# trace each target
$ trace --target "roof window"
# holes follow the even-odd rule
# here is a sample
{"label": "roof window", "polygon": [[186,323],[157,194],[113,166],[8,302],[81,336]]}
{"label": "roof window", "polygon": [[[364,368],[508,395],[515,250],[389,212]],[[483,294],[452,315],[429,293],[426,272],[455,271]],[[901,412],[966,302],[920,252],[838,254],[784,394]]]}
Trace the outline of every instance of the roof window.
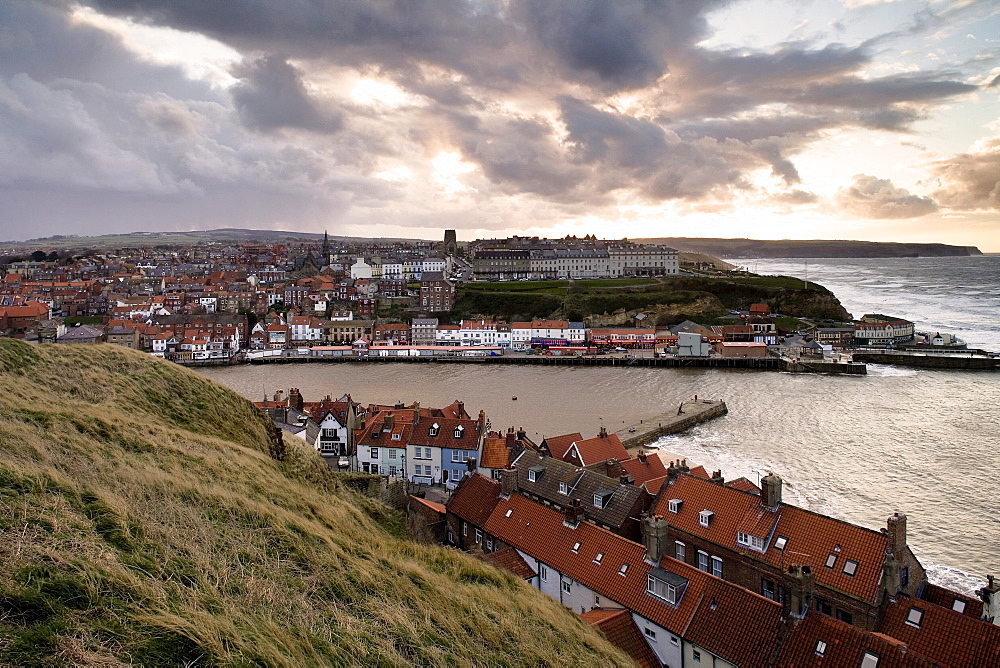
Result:
{"label": "roof window", "polygon": [[624,576],[626,573],[628,569],[628,565],[627,563],[623,563],[620,568],[618,572],[619,575]]}
{"label": "roof window", "polygon": [[820,639],[817,643],[815,651],[816,655],[823,657],[825,653],[827,647],[827,643],[821,640]]}
{"label": "roof window", "polygon": [[858,562],[850,560],[846,560],[844,564],[843,573],[851,577],[855,576],[858,565]]}
{"label": "roof window", "polygon": [[594,563],[600,564],[604,556],[604,552],[598,552],[594,559]]}
{"label": "roof window", "polygon": [[714,512],[706,509],[699,512],[699,524],[704,527],[709,527],[711,522],[714,517]]}
{"label": "roof window", "polygon": [[951,609],[959,613],[964,613],[966,608],[966,603],[963,599],[956,598],[953,602]]}
{"label": "roof window", "polygon": [[906,624],[916,628],[920,628],[922,622],[922,618],[924,614],[923,610],[914,606],[909,609],[906,620]]}
{"label": "roof window", "polygon": [[774,548],[778,550],[783,550],[788,541],[787,537],[780,536],[775,539]]}
{"label": "roof window", "polygon": [[582,544],[578,541],[577,543],[576,541],[571,549],[572,553],[578,553],[581,545]]}
{"label": "roof window", "polygon": [[825,564],[825,568],[833,568],[835,564],[838,556],[834,553],[830,553],[827,558]]}
{"label": "roof window", "polygon": [[511,508],[506,511],[505,516],[506,518],[510,518],[513,512],[513,508]]}
{"label": "roof window", "polygon": [[872,651],[866,651],[863,656],[860,666],[860,668],[877,668],[880,661],[880,656]]}

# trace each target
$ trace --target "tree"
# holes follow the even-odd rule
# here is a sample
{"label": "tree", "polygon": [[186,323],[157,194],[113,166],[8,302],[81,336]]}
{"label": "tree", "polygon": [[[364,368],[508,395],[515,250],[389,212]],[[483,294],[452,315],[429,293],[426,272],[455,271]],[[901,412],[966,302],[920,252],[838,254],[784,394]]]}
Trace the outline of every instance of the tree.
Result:
{"label": "tree", "polygon": [[47,257],[45,251],[37,250],[32,253],[30,257],[32,261],[39,262],[45,261]]}

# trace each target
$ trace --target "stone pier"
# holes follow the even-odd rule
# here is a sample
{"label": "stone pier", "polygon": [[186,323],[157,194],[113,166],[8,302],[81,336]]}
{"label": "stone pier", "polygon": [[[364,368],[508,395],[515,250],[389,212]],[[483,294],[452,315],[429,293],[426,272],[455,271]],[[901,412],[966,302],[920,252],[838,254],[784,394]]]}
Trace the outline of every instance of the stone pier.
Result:
{"label": "stone pier", "polygon": [[724,400],[700,399],[696,398],[681,403],[673,409],[658,416],[647,419],[616,432],[631,456],[635,455],[642,447],[656,441],[662,436],[683,431],[695,425],[726,414],[728,409]]}

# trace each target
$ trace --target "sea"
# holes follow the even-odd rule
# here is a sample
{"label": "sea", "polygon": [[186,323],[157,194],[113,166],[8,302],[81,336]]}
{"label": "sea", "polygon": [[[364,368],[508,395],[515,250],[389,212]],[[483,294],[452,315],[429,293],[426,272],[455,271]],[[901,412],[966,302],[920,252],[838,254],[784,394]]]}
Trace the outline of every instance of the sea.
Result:
{"label": "sea", "polygon": [[[659,441],[656,445],[694,465],[722,471],[727,480],[745,476],[755,483],[770,471],[783,477],[783,501],[878,530],[895,511],[908,515],[908,542],[935,583],[969,593],[984,585],[986,574],[1000,574],[1000,466],[1000,372],[910,369],[870,364],[867,376],[811,375],[768,371],[599,367],[595,368],[350,362],[205,368],[202,373],[257,401],[279,389],[299,388],[307,401],[348,394],[361,403],[419,402],[424,406],[441,406],[461,399],[472,416],[483,410],[494,430],[521,426],[535,439],[575,432],[591,437],[604,425],[610,432],[667,412],[692,397],[726,400],[729,414]],[[762,260],[729,260],[762,274],[789,275],[820,283],[833,291],[855,318],[874,311],[915,321],[918,331],[948,331],[967,341],[970,346],[1000,351],[1000,254],[955,258]]]}

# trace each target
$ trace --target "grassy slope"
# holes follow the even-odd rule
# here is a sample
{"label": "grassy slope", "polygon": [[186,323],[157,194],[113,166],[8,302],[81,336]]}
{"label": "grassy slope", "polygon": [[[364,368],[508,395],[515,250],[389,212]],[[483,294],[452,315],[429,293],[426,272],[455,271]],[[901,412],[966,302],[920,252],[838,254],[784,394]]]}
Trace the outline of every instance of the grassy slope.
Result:
{"label": "grassy slope", "polygon": [[0,338],[0,470],[0,638],[0,665],[165,664],[345,665],[480,664],[616,665],[625,659],[557,603],[508,575],[452,550],[407,541],[402,515],[375,501],[355,495],[302,444],[281,464],[266,456],[266,424],[247,400],[186,370],[113,346],[34,346]]}

